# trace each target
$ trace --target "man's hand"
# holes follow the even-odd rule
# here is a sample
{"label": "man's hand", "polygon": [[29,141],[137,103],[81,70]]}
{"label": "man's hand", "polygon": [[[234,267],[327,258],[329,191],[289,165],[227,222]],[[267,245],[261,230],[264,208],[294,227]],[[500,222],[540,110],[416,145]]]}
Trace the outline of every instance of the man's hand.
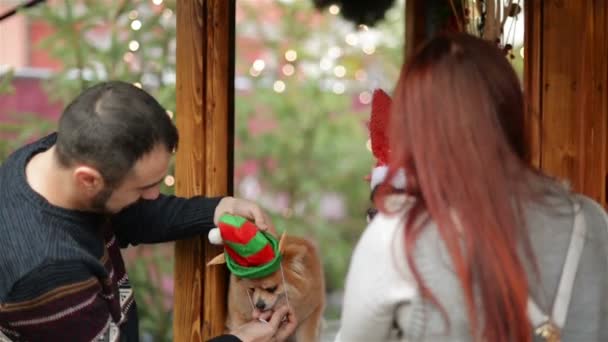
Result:
{"label": "man's hand", "polygon": [[273,341],[282,342],[286,341],[290,336],[294,334],[298,324],[295,314],[292,309],[287,307],[283,307],[273,314],[273,317],[283,311],[285,311],[285,314],[280,313],[281,322],[275,334]]}
{"label": "man's hand", "polygon": [[[270,311],[265,312],[258,316],[259,319],[265,319],[261,321],[256,318],[252,321],[241,326],[235,331],[230,333],[244,342],[266,342],[271,341],[284,342],[294,331],[297,323],[291,310],[285,306],[272,313]],[[266,323],[265,321],[269,319]]]}
{"label": "man's hand", "polygon": [[241,216],[254,221],[254,222],[259,229],[263,231],[268,231],[275,235],[277,234],[267,214],[262,210],[260,206],[253,202],[247,200],[230,197],[224,197],[219,203],[215,210],[214,217],[214,222],[217,226],[220,217],[224,214],[228,214]]}

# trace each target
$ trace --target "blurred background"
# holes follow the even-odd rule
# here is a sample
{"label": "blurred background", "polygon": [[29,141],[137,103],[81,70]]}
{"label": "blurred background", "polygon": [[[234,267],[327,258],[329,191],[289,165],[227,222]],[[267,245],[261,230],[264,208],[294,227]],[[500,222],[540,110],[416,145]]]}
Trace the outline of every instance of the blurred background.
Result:
{"label": "blurred background", "polygon": [[[259,202],[270,212],[278,230],[315,239],[322,252],[329,300],[326,316],[329,322],[339,319],[341,291],[352,248],[366,224],[365,213],[369,203],[369,185],[364,179],[373,165],[373,158],[366,146],[368,135],[366,123],[369,118],[372,91],[379,87],[390,93],[399,73],[404,49],[404,0],[395,0],[388,11],[373,26],[361,25],[345,20],[340,7],[327,1],[297,0],[238,0],[236,9],[235,130],[235,195]],[[48,0],[0,22],[0,162],[17,147],[53,131],[63,107],[84,88],[100,81],[114,79],[132,82],[154,95],[173,118],[179,115],[175,110],[175,0],[62,0]],[[139,306],[141,333],[144,341],[172,341],[173,244],[132,247],[123,252]],[[165,194],[173,193],[173,166],[162,187]],[[23,1],[0,0],[0,15]],[[514,64],[521,75],[523,51],[513,57]]]}

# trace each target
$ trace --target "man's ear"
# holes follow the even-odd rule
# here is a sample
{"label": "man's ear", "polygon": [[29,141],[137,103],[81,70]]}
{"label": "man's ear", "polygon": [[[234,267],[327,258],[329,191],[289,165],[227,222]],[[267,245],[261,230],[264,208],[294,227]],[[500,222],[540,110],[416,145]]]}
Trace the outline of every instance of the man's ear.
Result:
{"label": "man's ear", "polygon": [[103,189],[105,186],[103,178],[99,171],[92,167],[85,165],[80,165],[73,170],[73,176],[79,189],[83,190],[88,194],[96,194]]}
{"label": "man's ear", "polygon": [[207,263],[207,266],[222,264],[225,264],[226,262],[224,253],[220,253],[222,254],[219,254]]}

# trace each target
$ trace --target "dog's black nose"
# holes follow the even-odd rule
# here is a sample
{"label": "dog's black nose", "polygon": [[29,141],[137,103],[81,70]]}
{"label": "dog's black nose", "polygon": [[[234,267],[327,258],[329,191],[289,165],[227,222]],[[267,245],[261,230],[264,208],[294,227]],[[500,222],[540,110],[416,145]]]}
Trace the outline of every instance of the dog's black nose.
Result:
{"label": "dog's black nose", "polygon": [[255,305],[257,309],[264,310],[266,306],[264,301],[260,300],[258,300]]}

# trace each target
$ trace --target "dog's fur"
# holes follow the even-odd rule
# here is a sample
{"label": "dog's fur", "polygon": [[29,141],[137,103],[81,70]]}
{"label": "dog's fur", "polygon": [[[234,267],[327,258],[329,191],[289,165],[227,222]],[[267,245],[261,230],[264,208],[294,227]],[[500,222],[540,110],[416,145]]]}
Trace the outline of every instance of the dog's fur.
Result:
{"label": "dog's fur", "polygon": [[285,293],[298,321],[298,326],[290,341],[305,342],[315,342],[320,340],[322,318],[325,305],[325,289],[322,265],[318,252],[314,245],[306,239],[292,236],[285,236],[281,239],[280,248],[282,256],[282,267],[285,280],[285,285],[280,269],[269,276],[258,279],[251,279],[241,278],[231,275],[228,297],[228,313],[226,325],[230,331],[252,320],[252,304],[262,311],[271,310],[278,305],[286,305]]}

